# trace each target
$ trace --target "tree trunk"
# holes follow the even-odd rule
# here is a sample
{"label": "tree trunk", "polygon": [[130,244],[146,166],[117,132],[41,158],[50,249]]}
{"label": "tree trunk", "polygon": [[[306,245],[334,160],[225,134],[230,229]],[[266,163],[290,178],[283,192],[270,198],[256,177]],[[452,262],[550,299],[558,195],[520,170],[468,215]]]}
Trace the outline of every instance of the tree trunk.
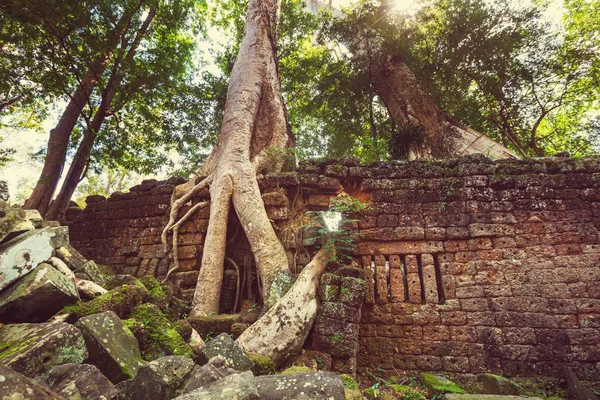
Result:
{"label": "tree trunk", "polygon": [[101,103],[90,124],[87,128],[72,162],[59,194],[45,215],[45,218],[50,220],[63,219],[73,194],[81,180],[82,175],[89,161],[90,155],[96,138],[111,106],[112,101],[118,90],[124,77],[127,66],[131,64],[136,51],[140,43],[156,13],[156,8],[152,8],[148,13],[144,21],[138,30],[136,36],[123,60],[119,58],[115,61],[110,78],[102,94]]}
{"label": "tree trunk", "polygon": [[372,83],[388,110],[392,119],[397,127],[410,122],[417,122],[423,126],[427,134],[425,146],[420,155],[422,157],[435,157],[440,158],[452,155],[461,155],[477,153],[484,154],[494,158],[516,158],[517,156],[503,146],[484,135],[454,121],[438,108],[431,96],[421,89],[414,75],[400,57],[385,57],[374,76]]}
{"label": "tree trunk", "polygon": [[70,136],[100,77],[106,68],[121,37],[126,31],[132,17],[142,5],[143,1],[139,1],[136,7],[126,10],[113,31],[109,32],[107,36],[107,52],[101,56],[91,65],[90,69],[82,78],[75,92],[71,98],[56,127],[50,131],[46,155],[42,171],[35,187],[31,195],[24,204],[25,209],[37,209],[43,216],[47,211],[61,176],[64,167]]}
{"label": "tree trunk", "polygon": [[[205,315],[218,312],[220,290],[222,281],[226,241],[226,228],[229,209],[232,203],[251,246],[262,284],[263,299],[270,299],[274,303],[281,295],[281,285],[273,285],[278,276],[289,277],[287,256],[273,229],[266,213],[256,178],[257,170],[269,162],[264,153],[268,148],[289,146],[293,142],[281,93],[275,51],[275,28],[280,4],[277,0],[250,0],[248,7],[244,36],[230,78],[223,122],[217,143],[207,161],[197,175],[211,176],[210,192],[211,196],[209,225],[203,251],[203,257],[193,302],[191,315]],[[184,192],[195,184],[193,178],[185,187]]]}
{"label": "tree trunk", "polygon": [[[425,128],[427,136],[424,147],[412,152],[411,158],[419,158],[444,157],[480,153],[497,159],[510,158],[519,158],[513,152],[481,133],[455,122],[437,106],[434,101],[419,85],[411,70],[400,57],[390,56],[379,51],[381,59],[374,62],[373,57],[367,55],[362,44],[353,47],[357,42],[348,41],[343,43],[347,48],[358,52],[374,66],[375,72],[370,75],[371,83],[384,103],[395,126],[402,126],[410,122],[417,122]],[[341,19],[345,17],[344,13],[332,7],[331,2],[326,2],[322,0],[306,0],[305,4],[310,12],[317,13],[322,9],[326,9],[336,18]],[[361,40],[358,35],[351,40]]]}

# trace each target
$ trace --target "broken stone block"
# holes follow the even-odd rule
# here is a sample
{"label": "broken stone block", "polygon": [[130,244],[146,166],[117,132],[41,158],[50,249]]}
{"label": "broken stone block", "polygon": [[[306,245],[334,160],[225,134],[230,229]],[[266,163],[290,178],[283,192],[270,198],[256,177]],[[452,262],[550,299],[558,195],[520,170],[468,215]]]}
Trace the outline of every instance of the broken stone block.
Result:
{"label": "broken stone block", "polygon": [[334,399],[345,399],[345,391],[340,376],[336,373],[320,371],[319,372],[301,373],[281,375],[268,375],[256,377],[255,380],[261,400],[298,399],[325,400]]}
{"label": "broken stone block", "polygon": [[213,334],[230,333],[232,328],[233,323],[241,322],[240,314],[225,314],[219,315],[203,316],[188,318],[188,320],[194,329],[203,336],[206,336],[210,331]]}
{"label": "broken stone block", "polygon": [[32,322],[40,322],[45,321],[65,306],[77,302],[79,298],[74,282],[48,264],[42,263],[30,273],[4,289],[0,294],[0,320],[7,323]]}
{"label": "broken stone block", "polygon": [[114,384],[134,377],[139,369],[144,363],[141,357],[137,340],[130,331],[126,329],[119,317],[112,311],[82,317],[76,324],[82,333],[89,352],[86,362],[94,365]]}
{"label": "broken stone block", "polygon": [[482,374],[481,378],[483,383],[484,393],[488,394],[503,395],[519,395],[521,390],[520,386],[516,383],[504,377],[492,374],[486,373],[487,374]]}
{"label": "broken stone block", "polygon": [[170,323],[158,307],[153,304],[142,304],[134,309],[130,316],[133,319],[141,322],[147,331],[148,335],[145,341],[140,343],[142,357],[147,361],[151,361],[165,355],[179,355],[194,359],[196,356],[192,349]]}
{"label": "broken stone block", "polygon": [[252,372],[248,371],[231,375],[217,381],[206,387],[200,388],[176,398],[178,400],[195,400],[199,399],[226,400],[236,399],[241,400],[253,400],[261,398],[258,394],[257,387],[253,378]]}
{"label": "broken stone block", "polygon": [[75,275],[64,262],[60,258],[56,257],[51,257],[47,262],[55,268],[66,276],[72,279],[75,279]]}
{"label": "broken stone block", "polygon": [[206,386],[229,375],[237,374],[239,372],[231,368],[228,368],[224,358],[220,356],[217,356],[210,359],[207,364],[202,366],[196,365],[188,377],[185,383],[181,385],[176,394],[185,394]]}
{"label": "broken stone block", "polygon": [[25,214],[25,219],[31,222],[35,229],[41,229],[43,226],[43,219],[38,210],[32,209],[26,209],[24,210]]}
{"label": "broken stone block", "polygon": [[252,362],[228,334],[224,333],[209,341],[208,341],[198,357],[198,362],[201,364],[205,364],[212,358],[216,356],[220,356],[224,357],[227,366],[239,371],[247,371],[252,370],[253,366]]}
{"label": "broken stone block", "polygon": [[0,365],[0,398],[9,400],[28,399],[60,400],[63,398],[58,395],[38,384],[31,379],[1,364]]}
{"label": "broken stone block", "polygon": [[46,228],[26,233],[0,245],[0,291],[19,278],[27,274],[41,263],[49,259],[52,255],[53,250],[68,243],[68,227],[60,227],[58,228]]}
{"label": "broken stone block", "polygon": [[107,290],[101,286],[91,281],[75,278],[75,284],[79,294],[84,299],[90,300],[98,297],[102,295],[107,293]]}
{"label": "broken stone block", "polygon": [[62,259],[69,267],[73,271],[80,269],[88,260],[84,257],[74,248],[70,245],[66,245],[56,249],[56,253],[58,257]]}
{"label": "broken stone block", "polygon": [[135,377],[127,386],[123,398],[129,400],[163,399],[167,400],[175,397],[175,392],[178,387],[182,385],[185,380],[194,368],[195,364],[191,359],[181,356],[168,356],[141,366]]}
{"label": "broken stone block", "polygon": [[56,365],[68,363],[80,364],[87,358],[88,354],[83,337],[80,331],[70,324],[59,322],[49,322],[51,323],[6,325],[0,329],[0,363],[5,365],[20,373],[32,378],[48,371]]}
{"label": "broken stone block", "polygon": [[20,208],[16,208],[12,207],[5,201],[0,200],[0,242],[8,241],[21,234],[34,229],[33,225],[31,224],[27,227],[22,226],[24,222],[27,222],[25,218],[25,212]]}
{"label": "broken stone block", "polygon": [[138,285],[124,285],[109,291],[106,293],[87,302],[81,302],[66,307],[61,310],[60,314],[68,314],[67,321],[73,323],[82,317],[106,311],[113,311],[121,318],[126,318],[130,314],[132,310],[148,298],[149,294],[145,287],[138,283]]}
{"label": "broken stone block", "polygon": [[44,376],[44,382],[55,392],[67,400],[116,400],[118,393],[112,384],[95,366],[87,364],[70,364],[59,365],[51,369],[48,374]]}
{"label": "broken stone block", "polygon": [[10,197],[9,194],[8,185],[6,181],[2,180],[0,180],[0,200],[3,201],[8,201],[9,197]]}

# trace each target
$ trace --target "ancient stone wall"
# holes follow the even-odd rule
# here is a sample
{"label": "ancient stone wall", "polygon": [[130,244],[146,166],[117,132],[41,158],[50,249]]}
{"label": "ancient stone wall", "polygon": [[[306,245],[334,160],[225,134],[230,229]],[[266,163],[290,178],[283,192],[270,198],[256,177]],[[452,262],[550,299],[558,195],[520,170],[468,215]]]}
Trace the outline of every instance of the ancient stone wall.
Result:
{"label": "ancient stone wall", "polygon": [[[361,319],[357,362],[359,370],[433,371],[454,374],[470,374],[486,371],[509,376],[564,377],[563,366],[569,365],[581,380],[600,381],[600,159],[545,159],[492,161],[472,156],[458,159],[360,165],[353,159],[302,163],[298,173],[267,175],[260,180],[270,217],[276,222],[284,221],[292,214],[288,204],[303,200],[310,210],[326,210],[332,197],[343,191],[371,205],[354,226],[361,236],[352,257],[367,275],[367,291]],[[70,226],[73,245],[87,257],[109,264],[122,273],[164,275],[172,263],[162,250],[159,239],[174,182],[147,181],[127,194],[116,194],[107,199],[91,198],[88,207],[78,215]],[[179,251],[182,268],[172,279],[181,295],[189,299],[196,281],[207,222],[207,209],[182,228]],[[243,244],[233,257],[240,263],[248,263]],[[294,251],[298,259],[303,252]]]}

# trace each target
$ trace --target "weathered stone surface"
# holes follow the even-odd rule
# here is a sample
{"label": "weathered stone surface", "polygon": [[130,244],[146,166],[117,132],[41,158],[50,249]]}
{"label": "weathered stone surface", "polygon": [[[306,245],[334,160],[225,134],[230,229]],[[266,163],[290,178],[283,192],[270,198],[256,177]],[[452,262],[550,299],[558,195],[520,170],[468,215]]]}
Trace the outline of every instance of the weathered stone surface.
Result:
{"label": "weathered stone surface", "polygon": [[52,257],[46,262],[51,265],[60,272],[66,276],[71,279],[75,279],[75,274],[72,272],[64,261],[57,257]]}
{"label": "weathered stone surface", "polygon": [[124,285],[116,288],[94,299],[84,303],[80,302],[66,307],[61,310],[61,314],[68,314],[68,321],[73,323],[82,317],[106,311],[113,311],[121,318],[127,318],[134,308],[139,305],[148,298],[149,294],[145,287],[139,283],[136,285]]}
{"label": "weathered stone surface", "polygon": [[198,362],[201,364],[207,363],[212,358],[216,356],[222,356],[225,360],[227,366],[239,371],[250,371],[253,367],[253,363],[233,340],[229,335],[224,333],[209,341],[208,341],[198,357]]}
{"label": "weathered stone surface", "polygon": [[54,249],[68,243],[68,227],[61,227],[57,228],[46,228],[26,233],[0,245],[0,291],[19,278],[27,274],[41,263],[50,258]]}
{"label": "weathered stone surface", "polygon": [[76,325],[82,332],[89,354],[86,362],[95,365],[112,383],[117,383],[135,376],[140,366],[144,364],[140,354],[138,343],[132,333],[126,329],[122,322],[114,312],[108,311],[81,318]]}
{"label": "weathered stone surface", "polygon": [[31,222],[35,229],[41,229],[43,226],[43,219],[38,210],[32,209],[26,209],[24,210],[25,214],[25,219]]}
{"label": "weathered stone surface", "polygon": [[82,279],[75,278],[75,284],[78,292],[82,298],[90,300],[98,297],[102,295],[107,293],[107,290],[102,287],[94,282]]}
{"label": "weathered stone surface", "polygon": [[541,400],[540,398],[536,397],[511,396],[507,395],[497,395],[475,394],[446,394],[443,399],[450,400],[515,400],[522,399],[537,400]]}
{"label": "weathered stone surface", "polygon": [[61,396],[66,400],[116,400],[118,392],[110,382],[95,366],[87,364],[74,364],[70,363],[53,367],[44,378],[45,383],[55,392]]}
{"label": "weathered stone surface", "polygon": [[9,194],[8,185],[6,181],[2,180],[0,180],[0,200],[3,201],[8,201],[9,197],[10,198]]}
{"label": "weathered stone surface", "polygon": [[1,364],[0,365],[0,397],[4,400],[43,400],[60,400],[63,398],[58,395],[38,384],[26,376],[16,372],[9,368]]}
{"label": "weathered stone surface", "polygon": [[260,399],[269,400],[299,399],[324,400],[341,400],[345,399],[345,392],[340,376],[334,373],[319,371],[320,372],[261,376],[255,378],[256,383]]}
{"label": "weathered stone surface", "polygon": [[79,253],[75,248],[70,245],[66,245],[56,249],[56,254],[68,265],[71,270],[76,271],[82,267],[88,260]]}
{"label": "weathered stone surface", "polygon": [[25,211],[20,208],[11,207],[7,202],[0,199],[0,243],[8,241],[21,234],[34,229],[35,228],[32,223],[27,224]]}
{"label": "weathered stone surface", "polygon": [[155,399],[168,400],[174,398],[176,389],[181,386],[192,371],[195,365],[191,359],[181,356],[167,356],[155,361],[153,361],[139,368],[137,374],[128,384],[122,400],[140,400]]}
{"label": "weathered stone surface", "polygon": [[0,320],[7,323],[24,322],[38,322],[45,321],[65,306],[79,300],[78,292],[73,281],[48,264],[42,263],[30,273],[12,284],[0,293]]}
{"label": "weathered stone surface", "polygon": [[152,304],[142,304],[134,309],[130,317],[142,323],[148,333],[147,340],[140,343],[142,357],[148,361],[154,360],[161,356],[168,355],[174,355],[185,356],[191,359],[195,359],[195,354],[191,348],[174,328],[156,305]]}
{"label": "weathered stone surface", "polygon": [[89,280],[100,285],[104,285],[107,280],[107,276],[99,267],[95,262],[90,260],[86,262],[78,269],[74,270],[76,276],[82,279]]}
{"label": "weathered stone surface", "polygon": [[250,371],[249,371],[228,376],[204,388],[201,388],[176,398],[178,400],[196,400],[200,399],[223,400],[229,400],[233,399],[244,400],[252,400],[261,398],[258,394],[257,388]]}
{"label": "weathered stone surface", "polygon": [[6,365],[16,371],[30,377],[41,375],[57,365],[68,363],[80,364],[89,356],[84,340],[80,331],[70,324],[59,322],[49,322],[51,323],[6,325],[0,329],[0,363]]}
{"label": "weathered stone surface", "polygon": [[515,396],[520,394],[520,386],[514,382],[508,379],[501,376],[486,373],[481,375],[484,391],[484,393],[488,394],[501,395],[515,395]]}
{"label": "weathered stone surface", "polygon": [[461,394],[466,393],[463,389],[455,383],[444,377],[443,376],[426,373],[422,373],[420,377],[421,382],[427,389],[432,395],[437,395],[446,393]]}
{"label": "weathered stone surface", "polygon": [[188,320],[192,326],[200,335],[205,336],[210,332],[213,334],[227,333],[231,333],[231,328],[233,323],[240,322],[241,318],[240,314],[225,314],[221,315],[214,315],[203,317],[193,317],[188,319]]}
{"label": "weathered stone surface", "polygon": [[202,366],[196,365],[193,370],[189,375],[185,383],[181,385],[177,392],[179,394],[184,394],[206,386],[229,375],[237,374],[239,372],[227,366],[224,358],[220,356],[217,356],[210,359],[207,364]]}

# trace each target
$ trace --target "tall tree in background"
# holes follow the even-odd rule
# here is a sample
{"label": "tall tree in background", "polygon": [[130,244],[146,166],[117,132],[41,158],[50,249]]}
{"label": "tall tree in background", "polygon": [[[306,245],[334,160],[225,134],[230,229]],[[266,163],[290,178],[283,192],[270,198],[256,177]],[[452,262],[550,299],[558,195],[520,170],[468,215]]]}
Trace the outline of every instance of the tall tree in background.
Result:
{"label": "tall tree in background", "polygon": [[[119,42],[126,34],[135,16],[141,12],[143,0],[133,0],[122,4],[122,15],[118,16],[120,7],[114,4],[114,8],[81,2],[72,10],[63,10],[51,3],[26,2],[18,1],[3,3],[2,10],[8,15],[18,20],[25,25],[31,25],[45,33],[45,39],[52,42],[49,52],[50,64],[54,65],[56,59],[65,60],[59,63],[65,76],[58,78],[65,81],[64,90],[70,99],[56,127],[51,130],[43,168],[33,192],[25,204],[25,208],[36,209],[45,215],[64,168],[70,135],[85,107],[89,104],[92,93],[113,55]],[[100,27],[100,32],[105,32],[106,38],[98,38],[94,36],[94,29],[100,26],[91,23],[95,16],[102,23],[106,23],[108,27]],[[87,40],[83,45],[85,50],[81,51],[81,40]]]}
{"label": "tall tree in background", "polygon": [[[179,89],[190,68],[191,54],[193,47],[192,39],[180,31],[187,29],[193,2],[180,0],[167,3],[160,1],[148,1],[148,8],[141,23],[135,32],[130,32],[128,41],[122,41],[111,64],[109,72],[99,86],[102,90],[91,121],[85,128],[61,189],[45,216],[49,219],[63,219],[72,196],[78,184],[84,176],[91,160],[91,153],[96,142],[105,138],[112,129],[102,129],[106,119],[112,117],[128,118],[121,110],[128,102],[158,103]],[[145,94],[149,97],[137,97],[136,93],[140,92],[144,86],[148,88]],[[169,137],[174,132],[166,131],[161,134]],[[143,132],[136,132],[139,136],[144,136],[143,127],[138,127]],[[164,110],[157,110],[160,114]]]}

